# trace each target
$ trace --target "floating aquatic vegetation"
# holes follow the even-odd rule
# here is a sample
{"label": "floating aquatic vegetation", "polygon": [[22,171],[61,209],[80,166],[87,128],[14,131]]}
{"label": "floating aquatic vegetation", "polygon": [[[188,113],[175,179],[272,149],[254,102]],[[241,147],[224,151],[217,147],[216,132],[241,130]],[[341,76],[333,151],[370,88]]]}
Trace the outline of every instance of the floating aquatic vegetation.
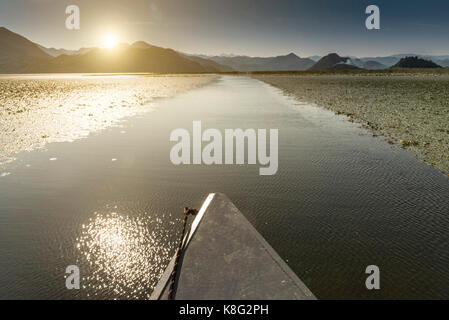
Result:
{"label": "floating aquatic vegetation", "polygon": [[150,103],[156,98],[172,96],[180,92],[207,84],[216,77],[212,76],[165,76],[159,77],[137,76],[84,76],[68,75],[34,76],[0,76],[0,128],[2,128],[0,148],[0,166],[6,157],[19,152],[43,147],[46,143],[71,141],[85,137],[91,133],[116,124],[123,118],[154,110]]}
{"label": "floating aquatic vegetation", "polygon": [[396,140],[403,147],[407,148],[428,163],[445,172],[449,170],[449,77],[445,70],[440,76],[432,73],[407,72],[389,75],[383,73],[375,74],[369,73],[348,75],[323,73],[319,75],[301,74],[282,75],[258,74],[253,77],[278,87],[288,94],[293,96],[302,101],[306,101],[330,109],[338,114],[348,115],[350,121],[358,121],[371,130],[376,135],[387,137],[387,142],[393,144]]}

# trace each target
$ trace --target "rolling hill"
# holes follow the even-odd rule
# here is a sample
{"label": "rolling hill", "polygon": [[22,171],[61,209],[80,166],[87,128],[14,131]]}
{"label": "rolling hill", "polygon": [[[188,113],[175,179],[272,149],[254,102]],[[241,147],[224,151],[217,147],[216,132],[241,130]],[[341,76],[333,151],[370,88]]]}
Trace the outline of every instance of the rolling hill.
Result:
{"label": "rolling hill", "polygon": [[20,73],[24,72],[32,65],[36,63],[42,63],[50,60],[53,58],[41,50],[38,45],[19,35],[3,27],[0,27],[0,73]]}

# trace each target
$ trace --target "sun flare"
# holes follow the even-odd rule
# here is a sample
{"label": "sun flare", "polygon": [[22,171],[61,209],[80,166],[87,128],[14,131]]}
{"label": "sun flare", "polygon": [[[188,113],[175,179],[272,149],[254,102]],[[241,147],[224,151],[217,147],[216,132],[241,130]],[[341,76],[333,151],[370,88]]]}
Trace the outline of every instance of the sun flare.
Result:
{"label": "sun flare", "polygon": [[103,46],[108,49],[113,49],[117,44],[118,43],[116,35],[110,34],[106,36],[105,36],[103,40]]}

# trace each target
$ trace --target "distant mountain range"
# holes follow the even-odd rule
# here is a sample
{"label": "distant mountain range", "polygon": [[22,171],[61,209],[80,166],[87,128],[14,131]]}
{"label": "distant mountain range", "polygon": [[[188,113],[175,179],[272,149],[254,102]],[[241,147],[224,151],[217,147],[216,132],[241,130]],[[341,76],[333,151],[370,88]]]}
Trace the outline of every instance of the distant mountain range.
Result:
{"label": "distant mountain range", "polygon": [[322,57],[318,56],[302,58],[293,53],[272,57],[255,57],[228,55],[217,56],[191,55],[152,45],[142,41],[131,44],[118,44],[114,50],[95,48],[82,48],[78,50],[71,50],[48,48],[35,43],[3,27],[0,27],[0,73],[116,73],[139,72],[172,73],[219,72],[240,71],[244,72],[259,71],[289,71],[314,70],[367,69],[385,69],[390,67],[401,68],[417,66],[438,67],[449,67],[449,55],[435,56],[421,56],[414,54],[402,54],[383,57],[342,57],[335,53]]}
{"label": "distant mountain range", "polygon": [[387,67],[391,67],[396,64],[402,59],[408,57],[413,57],[415,56],[419,58],[432,61],[437,64],[444,67],[449,67],[449,55],[439,55],[441,56],[436,55],[432,56],[433,55],[419,55],[411,53],[412,54],[400,54],[382,57],[369,57],[359,58],[363,61],[375,61],[386,66]]}
{"label": "distant mountain range", "polygon": [[313,66],[315,62],[314,60],[307,58],[301,58],[293,53],[288,54],[288,55],[272,57],[259,57],[237,56],[201,56],[203,57],[236,70],[244,72],[255,71],[283,71],[302,70],[306,70]]}
{"label": "distant mountain range", "polygon": [[206,65],[194,59],[190,59],[171,49],[166,49],[158,47],[153,47],[144,49],[130,45],[126,45],[117,47],[113,50],[95,48],[84,54],[74,55],[61,55],[50,60],[40,63],[35,63],[31,69],[33,72],[70,73],[110,73],[145,72],[170,73],[185,72],[216,72],[221,71],[211,65]]}
{"label": "distant mountain range", "polygon": [[[354,64],[361,68],[370,69],[380,69],[387,68],[391,67],[397,63],[403,58],[416,56],[426,60],[430,60],[443,67],[449,67],[449,55],[419,55],[411,53],[412,54],[400,54],[381,57],[363,57],[359,58],[352,56],[350,58]],[[316,61],[323,57],[318,56],[308,57]]]}
{"label": "distant mountain range", "polygon": [[0,73],[107,73],[144,72],[169,73],[189,72],[213,72],[230,71],[230,67],[222,66],[215,62],[198,57],[190,57],[173,50],[150,45],[144,42],[137,42],[132,45],[120,44],[113,50],[94,48],[88,48],[72,51],[62,49],[46,48],[35,43],[1,26],[0,31]]}
{"label": "distant mountain range", "polygon": [[48,48],[38,45],[40,49],[49,55],[55,57],[57,57],[64,54],[67,55],[75,55],[84,54],[95,48],[82,48],[78,50],[69,50],[52,48]]}

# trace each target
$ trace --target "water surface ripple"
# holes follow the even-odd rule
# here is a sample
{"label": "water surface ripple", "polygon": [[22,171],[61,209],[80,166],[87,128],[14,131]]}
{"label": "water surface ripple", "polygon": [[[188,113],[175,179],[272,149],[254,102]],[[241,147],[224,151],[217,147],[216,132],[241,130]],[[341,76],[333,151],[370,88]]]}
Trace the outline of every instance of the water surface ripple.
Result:
{"label": "water surface ripple", "polygon": [[[172,254],[180,231],[183,206],[199,207],[209,192],[221,191],[227,194],[314,293],[319,298],[449,298],[449,233],[449,181],[441,173],[416,159],[406,151],[387,143],[328,111],[284,97],[279,90],[256,80],[243,77],[224,77],[216,83],[159,101],[155,112],[136,116],[123,124],[123,128],[111,128],[80,141],[49,144],[45,152],[20,153],[10,175],[0,178],[0,298],[147,298]],[[258,166],[173,166],[169,160],[169,133],[178,127],[191,130],[192,120],[201,120],[204,128],[279,128],[279,172],[273,176],[258,176]],[[82,291],[65,290],[64,270],[69,264],[78,264],[82,274]],[[365,287],[366,267],[373,264],[379,266],[381,273],[381,291],[368,291]]]}

